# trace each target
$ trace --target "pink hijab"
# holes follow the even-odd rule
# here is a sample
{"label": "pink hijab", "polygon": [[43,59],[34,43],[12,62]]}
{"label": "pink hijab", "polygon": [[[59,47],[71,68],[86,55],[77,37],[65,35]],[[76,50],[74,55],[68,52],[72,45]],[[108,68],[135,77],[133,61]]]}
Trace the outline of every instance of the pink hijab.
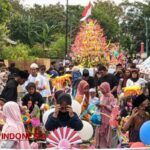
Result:
{"label": "pink hijab", "polygon": [[87,81],[83,80],[81,80],[78,86],[77,91],[77,95],[84,95],[85,94],[84,91],[85,88],[89,88],[89,85]]}
{"label": "pink hijab", "polygon": [[102,95],[101,98],[102,101],[106,101],[104,103],[108,105],[115,106],[117,103],[116,99],[114,97],[111,92],[110,88],[110,84],[106,82],[104,82],[100,85],[99,89],[104,89],[102,90],[106,93]]}
{"label": "pink hijab", "polygon": [[112,95],[111,92],[110,88],[110,84],[106,82],[103,82],[99,87],[101,90],[102,88],[105,93],[106,94],[102,94],[107,97],[108,95],[108,97]]}
{"label": "pink hijab", "polygon": [[[2,132],[3,133],[15,133],[13,134],[20,133],[25,133],[25,130],[24,125],[21,118],[21,114],[20,112],[19,105],[17,103],[10,101],[11,102],[7,102],[3,107],[3,112],[5,116],[6,120],[6,122],[3,127]],[[23,149],[29,149],[31,148],[29,144],[29,141],[27,140],[20,140],[16,146],[16,148]]]}

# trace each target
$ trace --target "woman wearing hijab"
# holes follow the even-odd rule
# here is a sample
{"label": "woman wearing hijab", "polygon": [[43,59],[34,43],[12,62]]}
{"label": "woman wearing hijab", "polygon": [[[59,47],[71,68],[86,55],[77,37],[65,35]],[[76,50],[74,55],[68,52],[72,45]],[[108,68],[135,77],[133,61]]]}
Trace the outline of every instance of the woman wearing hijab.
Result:
{"label": "woman wearing hijab", "polygon": [[[125,72],[124,76],[121,77],[119,81],[119,83],[117,88],[117,92],[119,95],[122,91],[122,88],[126,87],[127,80],[130,78],[131,78],[131,70],[130,69],[126,69]],[[122,71],[122,73],[123,73],[123,72]]]}
{"label": "woman wearing hijab", "polygon": [[[77,93],[75,99],[81,104],[82,108],[82,112],[84,112],[87,108],[89,104],[89,85],[87,81],[83,80],[82,79],[78,85],[77,89]],[[82,118],[85,120],[89,121],[89,115],[87,114]]]}
{"label": "woman wearing hijab", "polygon": [[[5,117],[6,122],[3,127],[2,129],[2,133],[8,134],[13,133],[15,136],[15,134],[19,134],[22,135],[26,133],[25,130],[24,125],[22,121],[20,110],[18,104],[14,102],[10,101],[11,102],[8,102],[4,105],[3,110],[3,114]],[[1,141],[3,140],[1,140],[0,144],[0,148],[4,148],[7,149],[11,148],[16,149],[29,149],[34,147],[30,146],[28,139],[24,139],[20,140],[16,139],[8,139],[6,140]],[[34,145],[33,143],[32,145]]]}
{"label": "woman wearing hijab", "polygon": [[[96,148],[111,148],[112,144],[112,137],[113,135],[111,127],[109,123],[109,119],[111,119],[103,115],[102,116],[102,125],[101,125],[97,127],[96,128],[95,134],[96,140]],[[101,91],[102,95],[100,98],[100,112],[105,114],[109,116],[111,115],[112,110],[116,104],[116,100],[112,94],[111,95],[111,91],[109,83],[105,82],[104,82],[100,85],[99,90]]]}
{"label": "woman wearing hijab", "polygon": [[131,72],[131,78],[127,80],[126,87],[133,86],[142,86],[146,84],[148,82],[142,78],[140,78],[139,74],[139,70],[137,69],[133,69]]}
{"label": "woman wearing hijab", "polygon": [[45,125],[45,127],[48,131],[52,131],[58,128],[62,127],[66,127],[66,126],[73,129],[77,131],[80,131],[83,127],[82,121],[80,120],[75,112],[74,113],[71,106],[72,102],[71,97],[69,94],[63,93],[59,95],[58,99],[56,99],[57,104],[55,105],[55,109],[54,113],[50,114],[47,121]]}

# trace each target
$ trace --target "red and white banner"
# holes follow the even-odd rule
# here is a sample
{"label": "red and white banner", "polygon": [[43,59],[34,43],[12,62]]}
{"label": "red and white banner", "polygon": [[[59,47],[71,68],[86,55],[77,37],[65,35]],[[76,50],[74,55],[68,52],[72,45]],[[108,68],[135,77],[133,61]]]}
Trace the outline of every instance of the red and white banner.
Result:
{"label": "red and white banner", "polygon": [[82,17],[80,21],[83,21],[87,19],[91,14],[92,6],[91,2],[89,2],[88,6],[86,6],[82,14],[83,19]]}

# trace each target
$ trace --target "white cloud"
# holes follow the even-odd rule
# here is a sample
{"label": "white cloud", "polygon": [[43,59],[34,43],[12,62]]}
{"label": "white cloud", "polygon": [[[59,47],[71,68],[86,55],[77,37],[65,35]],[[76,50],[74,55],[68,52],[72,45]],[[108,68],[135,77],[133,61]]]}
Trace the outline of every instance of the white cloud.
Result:
{"label": "white cloud", "polygon": [[[26,6],[31,6],[31,7],[35,4],[44,5],[55,4],[59,2],[64,5],[66,4],[66,0],[21,0],[21,3]],[[81,5],[86,6],[89,2],[89,0],[68,0],[69,2],[69,4],[74,5]],[[114,0],[116,4],[118,4],[124,0]],[[130,2],[134,2],[136,0],[129,0]],[[97,0],[91,0],[91,2],[95,1]],[[138,0],[136,1],[141,1],[142,3],[142,0]]]}

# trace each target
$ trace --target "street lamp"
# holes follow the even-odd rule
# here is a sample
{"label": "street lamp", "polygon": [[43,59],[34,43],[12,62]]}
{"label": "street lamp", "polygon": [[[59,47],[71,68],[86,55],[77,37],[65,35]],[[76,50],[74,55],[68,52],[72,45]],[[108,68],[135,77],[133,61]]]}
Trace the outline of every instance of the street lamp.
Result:
{"label": "street lamp", "polygon": [[149,52],[148,49],[149,49],[148,45],[149,41],[148,36],[148,25],[147,21],[150,20],[149,18],[145,17],[143,18],[144,20],[146,31],[145,35],[146,39],[146,50],[147,58],[149,56]]}
{"label": "street lamp", "polygon": [[65,44],[65,57],[67,57],[68,49],[68,0],[66,0],[66,31]]}

